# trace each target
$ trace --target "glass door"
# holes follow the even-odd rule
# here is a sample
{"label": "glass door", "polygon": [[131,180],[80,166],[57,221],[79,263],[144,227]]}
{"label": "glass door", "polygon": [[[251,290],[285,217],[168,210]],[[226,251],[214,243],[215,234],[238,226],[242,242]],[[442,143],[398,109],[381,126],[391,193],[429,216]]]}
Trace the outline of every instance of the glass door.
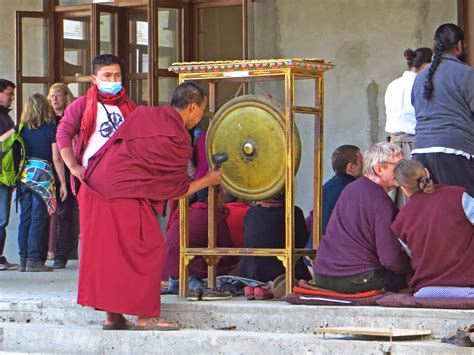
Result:
{"label": "glass door", "polygon": [[124,33],[123,29],[119,25],[119,17],[121,13],[120,8],[95,4],[92,9],[92,16],[94,20],[93,46],[95,51],[94,55],[107,54],[113,54],[120,57],[118,39],[121,38]]}
{"label": "glass door", "polygon": [[62,13],[59,17],[59,31],[58,35],[60,43],[59,48],[59,81],[66,83],[76,97],[85,94],[90,85],[91,77],[91,69],[90,64],[92,56],[92,21],[91,10],[87,11]]}
{"label": "glass door", "polygon": [[16,83],[17,87],[16,92],[17,113],[18,121],[26,98],[35,93],[41,93],[46,95],[50,84],[52,83],[54,76],[52,40],[53,33],[51,23],[51,17],[48,13],[18,11],[16,14],[16,30],[17,36],[16,59],[17,72]]}
{"label": "glass door", "polygon": [[[221,0],[204,3],[199,3],[195,5],[194,16],[195,20],[194,49],[195,58],[200,61],[236,60],[244,59],[245,48],[243,32],[244,18],[243,0]],[[218,84],[216,95],[216,110],[242,90],[241,83],[226,81]]]}
{"label": "glass door", "polygon": [[158,51],[157,68],[156,73],[158,80],[158,105],[165,105],[170,104],[173,92],[178,83],[177,75],[168,71],[168,67],[173,63],[183,61],[182,35],[183,12],[183,8],[170,8],[160,7],[158,10]]}

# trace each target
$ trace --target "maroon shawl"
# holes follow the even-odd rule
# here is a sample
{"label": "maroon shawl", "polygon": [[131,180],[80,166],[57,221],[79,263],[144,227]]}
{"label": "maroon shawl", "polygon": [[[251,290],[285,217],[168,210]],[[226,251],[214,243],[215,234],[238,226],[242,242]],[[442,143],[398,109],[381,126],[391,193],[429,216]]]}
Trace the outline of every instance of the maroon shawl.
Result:
{"label": "maroon shawl", "polygon": [[90,160],[86,171],[85,182],[92,189],[107,199],[118,199],[122,198],[145,199],[155,204],[183,195],[187,192],[191,180],[187,172],[188,161],[191,159],[192,153],[190,138],[180,114],[171,106],[152,107],[140,106],[130,114],[118,130],[109,140]]}

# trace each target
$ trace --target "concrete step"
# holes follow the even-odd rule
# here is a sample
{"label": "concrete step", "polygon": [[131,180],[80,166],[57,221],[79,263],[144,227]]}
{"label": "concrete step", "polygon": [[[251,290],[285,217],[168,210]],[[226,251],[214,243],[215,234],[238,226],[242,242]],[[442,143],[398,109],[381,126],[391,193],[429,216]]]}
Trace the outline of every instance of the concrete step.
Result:
{"label": "concrete step", "polygon": [[103,331],[99,326],[55,325],[37,323],[23,324],[0,324],[3,329],[3,340],[0,344],[0,351],[9,352],[81,354],[106,354],[115,353],[128,354],[141,353],[166,354],[256,354],[260,353],[273,354],[415,354],[420,355],[427,354],[474,354],[473,348],[462,348],[442,343],[438,340],[422,340],[406,341],[356,340],[334,336],[323,339],[322,335],[300,333],[296,334],[269,332],[208,330],[194,330],[188,329],[170,332],[130,331]]}
{"label": "concrete step", "polygon": [[[401,308],[370,307],[318,306],[309,306],[291,305],[281,301],[248,301],[244,298],[240,297],[225,301],[203,302],[192,302],[169,295],[162,297],[162,317],[178,321],[186,329],[235,329],[239,331],[262,332],[308,333],[315,327],[326,325],[333,327],[344,326],[412,328],[432,329],[434,336],[438,338],[459,327],[464,327],[474,322],[474,310],[413,309]],[[75,298],[29,299],[5,299],[0,297],[0,322],[15,323],[44,323],[62,325],[98,325],[103,322],[104,314],[76,304]]]}

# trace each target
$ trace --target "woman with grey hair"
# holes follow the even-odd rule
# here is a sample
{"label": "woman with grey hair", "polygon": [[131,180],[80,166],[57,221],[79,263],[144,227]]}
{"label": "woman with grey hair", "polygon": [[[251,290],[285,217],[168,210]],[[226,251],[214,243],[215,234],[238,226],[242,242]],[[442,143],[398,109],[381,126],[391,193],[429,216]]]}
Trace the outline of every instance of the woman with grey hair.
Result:
{"label": "woman with grey hair", "polygon": [[407,286],[407,277],[411,272],[408,256],[402,250],[397,238],[390,229],[390,225],[396,215],[396,208],[386,192],[398,185],[394,177],[394,167],[402,157],[401,149],[393,144],[384,142],[375,144],[364,153],[364,176],[347,185],[341,194],[331,215],[325,235],[320,244],[314,266],[314,276],[315,282],[318,287],[344,293],[356,293],[384,289],[392,291],[397,291]]}

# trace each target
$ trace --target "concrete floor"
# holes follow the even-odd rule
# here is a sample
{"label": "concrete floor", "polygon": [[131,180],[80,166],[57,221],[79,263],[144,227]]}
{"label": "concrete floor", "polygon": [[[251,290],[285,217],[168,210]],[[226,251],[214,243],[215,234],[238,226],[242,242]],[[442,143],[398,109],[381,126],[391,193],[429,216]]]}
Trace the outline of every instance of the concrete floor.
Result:
{"label": "concrete floor", "polygon": [[[23,300],[30,299],[47,299],[52,300],[59,299],[75,299],[77,292],[78,266],[78,261],[74,260],[69,262],[66,269],[56,270],[52,272],[30,273],[16,271],[0,271],[0,291],[2,300],[9,299]],[[48,260],[47,264],[53,263]]]}
{"label": "concrete floor", "polygon": [[18,207],[18,213],[16,213],[16,205],[14,201],[15,193],[13,195],[11,210],[9,226],[7,228],[7,236],[6,243],[4,251],[4,256],[6,256],[9,262],[19,263],[18,244],[18,229],[20,213]]}

